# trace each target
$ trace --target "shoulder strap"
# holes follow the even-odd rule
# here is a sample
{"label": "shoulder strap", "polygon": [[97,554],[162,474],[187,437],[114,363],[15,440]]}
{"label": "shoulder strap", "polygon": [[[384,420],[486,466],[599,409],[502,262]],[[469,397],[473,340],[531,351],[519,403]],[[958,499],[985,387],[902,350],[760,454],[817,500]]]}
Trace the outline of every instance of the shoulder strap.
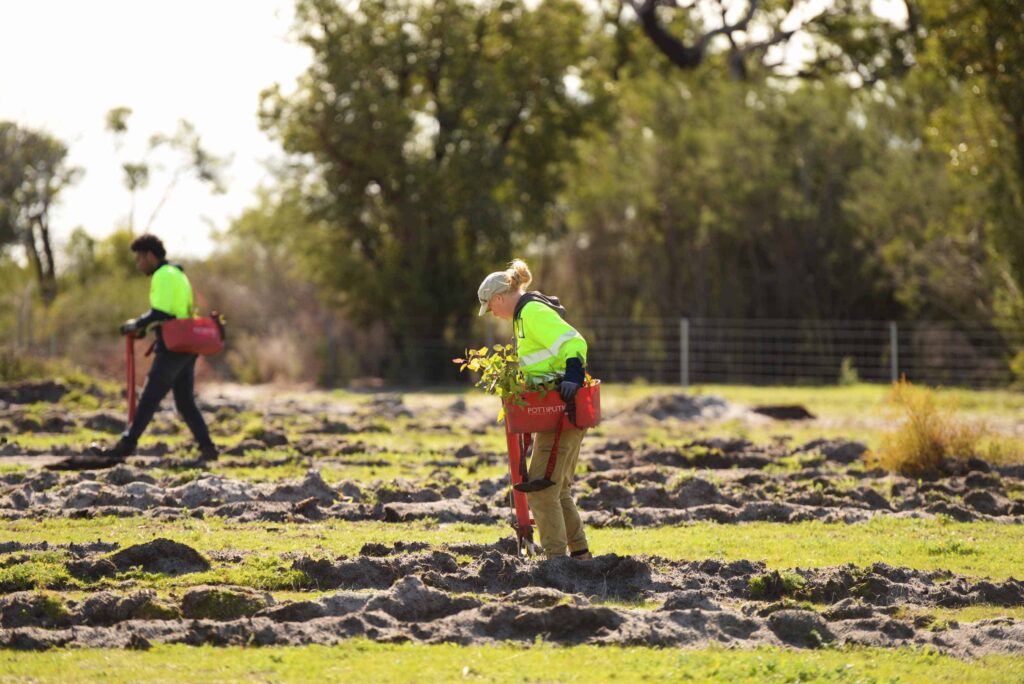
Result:
{"label": "shoulder strap", "polygon": [[526,293],[519,299],[514,312],[513,319],[521,319],[522,311],[528,303],[535,301],[545,305],[557,312],[564,320],[567,314],[566,310],[560,303],[559,299],[554,296],[548,296],[536,291]]}

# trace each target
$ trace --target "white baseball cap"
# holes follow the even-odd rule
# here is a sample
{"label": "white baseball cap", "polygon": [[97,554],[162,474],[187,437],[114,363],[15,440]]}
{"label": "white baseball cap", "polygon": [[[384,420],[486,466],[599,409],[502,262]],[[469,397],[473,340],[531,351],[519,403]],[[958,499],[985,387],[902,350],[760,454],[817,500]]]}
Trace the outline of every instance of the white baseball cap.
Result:
{"label": "white baseball cap", "polygon": [[508,274],[506,271],[497,271],[489,274],[483,281],[478,289],[478,299],[480,303],[480,309],[478,315],[482,316],[487,313],[490,301],[493,296],[509,291]]}

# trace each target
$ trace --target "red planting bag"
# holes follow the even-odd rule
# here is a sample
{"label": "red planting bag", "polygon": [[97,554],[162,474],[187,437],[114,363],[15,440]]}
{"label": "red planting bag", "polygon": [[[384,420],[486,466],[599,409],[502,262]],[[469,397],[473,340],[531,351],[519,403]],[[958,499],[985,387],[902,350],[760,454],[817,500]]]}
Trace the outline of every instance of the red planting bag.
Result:
{"label": "red planting bag", "polygon": [[168,351],[204,355],[214,355],[224,350],[224,334],[222,326],[215,318],[206,317],[204,318],[176,319],[163,322],[160,326],[163,342]]}
{"label": "red planting bag", "polygon": [[[554,431],[563,415],[566,404],[561,400],[558,390],[552,390],[545,393],[539,392],[525,392],[521,396],[526,405],[518,405],[509,401],[505,402],[506,423],[509,431],[515,433],[533,433]],[[600,420],[600,380],[595,380],[592,384],[578,390],[575,398],[576,408],[576,426],[582,428],[596,426]]]}

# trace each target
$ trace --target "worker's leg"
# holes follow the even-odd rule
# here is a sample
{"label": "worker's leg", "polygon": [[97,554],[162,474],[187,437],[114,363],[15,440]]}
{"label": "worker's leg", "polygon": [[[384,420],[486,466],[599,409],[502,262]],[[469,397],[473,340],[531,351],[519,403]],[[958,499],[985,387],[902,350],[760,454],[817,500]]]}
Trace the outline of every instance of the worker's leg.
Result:
{"label": "worker's leg", "polygon": [[571,555],[580,555],[589,551],[588,544],[580,516],[571,493],[571,489],[579,456],[582,440],[586,429],[573,431],[579,433],[577,440],[574,434],[572,442],[574,446],[567,455],[565,466],[561,479],[556,481],[560,491],[559,501],[561,506],[566,532],[567,545]]}
{"label": "worker's leg", "polygon": [[146,384],[141,395],[134,419],[125,438],[132,445],[136,444],[156,412],[162,400],[171,389],[188,361],[187,355],[170,352],[157,352],[147,378]]}
{"label": "worker's leg", "polygon": [[[584,431],[574,428],[566,428],[561,434],[554,472],[551,477],[555,485],[539,491],[527,493],[527,499],[538,529],[541,544],[547,557],[552,558],[565,555],[568,546],[566,521],[561,502],[562,489],[561,485],[570,460],[575,466],[575,459],[569,459],[572,454],[577,453]],[[535,480],[544,478],[555,437],[554,432],[536,434],[529,469],[529,480]]]}
{"label": "worker's leg", "polygon": [[207,447],[212,445],[208,429],[203,417],[196,404],[194,392],[194,375],[196,362],[198,357],[194,355],[187,355],[191,357],[173,384],[173,394],[176,407],[192,433],[199,447]]}

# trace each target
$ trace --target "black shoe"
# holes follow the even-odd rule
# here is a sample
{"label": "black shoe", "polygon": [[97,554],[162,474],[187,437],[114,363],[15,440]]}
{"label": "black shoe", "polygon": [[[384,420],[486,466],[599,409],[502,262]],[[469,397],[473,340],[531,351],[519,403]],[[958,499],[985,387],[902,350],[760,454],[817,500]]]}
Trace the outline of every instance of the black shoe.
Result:
{"label": "black shoe", "polygon": [[123,463],[125,459],[122,457],[112,457],[84,454],[82,455],[71,456],[54,463],[44,466],[44,469],[52,471],[76,471],[101,469],[113,467]]}
{"label": "black shoe", "polygon": [[90,450],[93,455],[109,459],[116,462],[123,462],[127,456],[133,455],[137,445],[123,436],[113,447],[106,448],[102,448],[97,445],[90,446]]}
{"label": "black shoe", "polygon": [[208,445],[199,446],[199,454],[198,461],[212,461],[217,459],[219,455],[219,449],[212,443]]}

